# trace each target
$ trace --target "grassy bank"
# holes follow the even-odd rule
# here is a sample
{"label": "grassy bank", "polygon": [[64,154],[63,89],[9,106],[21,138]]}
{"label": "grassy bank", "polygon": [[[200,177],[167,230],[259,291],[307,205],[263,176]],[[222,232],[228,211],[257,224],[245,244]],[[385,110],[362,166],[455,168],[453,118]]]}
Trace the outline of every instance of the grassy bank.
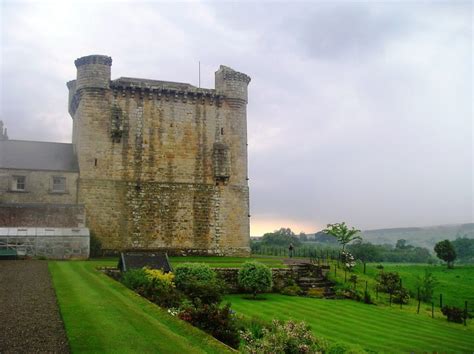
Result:
{"label": "grassy bank", "polygon": [[75,262],[49,262],[49,266],[69,341],[73,353],[93,352],[100,353],[157,353],[222,353],[229,352],[228,348],[203,332],[185,323],[170,316],[155,305],[147,301],[95,269],[99,265],[111,265],[111,262],[79,261]]}
{"label": "grassy bank", "polygon": [[336,342],[343,342],[347,344],[358,344],[371,351],[386,352],[470,352],[474,346],[474,331],[471,326],[465,327],[461,325],[449,323],[444,319],[438,318],[433,319],[425,314],[417,315],[411,312],[383,306],[368,305],[349,300],[335,300],[315,299],[271,294],[266,296],[268,300],[258,301],[248,300],[239,295],[230,295],[225,299],[232,303],[232,308],[238,313],[259,318],[270,321],[274,318],[304,320],[311,326],[315,335]]}

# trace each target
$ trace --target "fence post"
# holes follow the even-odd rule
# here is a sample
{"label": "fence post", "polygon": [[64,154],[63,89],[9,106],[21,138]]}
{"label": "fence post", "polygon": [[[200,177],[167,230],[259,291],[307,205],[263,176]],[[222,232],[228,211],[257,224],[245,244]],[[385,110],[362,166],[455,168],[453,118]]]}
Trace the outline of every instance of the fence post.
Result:
{"label": "fence post", "polygon": [[417,314],[419,314],[420,308],[420,289],[419,286],[417,290],[418,296],[417,294],[418,301]]}
{"label": "fence post", "polygon": [[403,299],[402,283],[402,279],[400,277],[400,309],[402,309]]}
{"label": "fence post", "polygon": [[468,306],[467,308],[468,304],[467,306],[468,302],[466,300],[465,303],[464,316],[463,323],[465,327],[467,325],[466,321],[468,313]]}

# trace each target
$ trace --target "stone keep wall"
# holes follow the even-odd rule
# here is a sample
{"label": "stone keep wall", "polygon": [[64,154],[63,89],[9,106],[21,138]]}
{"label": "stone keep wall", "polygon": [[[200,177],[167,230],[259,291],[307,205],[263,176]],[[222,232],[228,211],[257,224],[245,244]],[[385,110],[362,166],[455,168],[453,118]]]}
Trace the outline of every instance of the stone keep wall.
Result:
{"label": "stone keep wall", "polygon": [[125,78],[110,81],[111,58],[100,56],[91,56],[77,59],[78,79],[68,83],[70,94],[70,112],[74,120],[73,142],[77,151],[81,176],[79,183],[79,201],[86,205],[89,228],[100,237],[106,249],[115,250],[127,248],[150,249],[166,249],[172,253],[219,254],[249,254],[249,200],[247,177],[247,149],[246,120],[247,86],[250,78],[223,66],[216,74],[216,89],[199,89],[188,84]]}
{"label": "stone keep wall", "polygon": [[[41,203],[64,204],[72,204],[77,202],[77,187],[78,173],[61,171],[40,171],[28,170],[6,169],[0,169],[0,203]],[[52,186],[53,177],[66,177],[66,192],[52,192]],[[26,176],[26,191],[16,191],[12,190],[13,176]]]}

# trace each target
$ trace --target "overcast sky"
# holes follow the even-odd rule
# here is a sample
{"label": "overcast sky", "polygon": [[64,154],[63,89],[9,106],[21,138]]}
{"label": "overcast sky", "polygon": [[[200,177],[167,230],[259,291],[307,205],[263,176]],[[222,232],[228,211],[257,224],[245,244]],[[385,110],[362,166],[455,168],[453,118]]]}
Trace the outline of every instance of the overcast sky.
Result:
{"label": "overcast sky", "polygon": [[473,222],[473,73],[472,66],[473,34],[473,3],[469,1],[431,2],[216,2],[130,2],[94,1],[22,2],[1,0],[0,118],[5,121],[11,139],[70,142],[72,122],[67,112],[67,81],[75,78],[74,59],[89,54],[105,54],[113,57],[112,77],[128,76],[185,82],[197,85],[199,60],[201,64],[202,87],[214,88],[214,73],[222,63],[251,76],[248,111],[249,163],[251,206],[251,235],[258,235],[285,226],[296,231],[315,232],[330,223],[343,221],[362,229]]}

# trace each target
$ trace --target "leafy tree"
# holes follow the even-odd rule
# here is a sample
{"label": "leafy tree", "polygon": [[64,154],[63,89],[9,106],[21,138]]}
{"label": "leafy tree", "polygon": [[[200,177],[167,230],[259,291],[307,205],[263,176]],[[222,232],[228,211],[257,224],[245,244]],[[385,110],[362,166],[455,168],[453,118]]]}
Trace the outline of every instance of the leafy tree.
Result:
{"label": "leafy tree", "polygon": [[323,232],[324,231],[320,231],[316,233],[315,232],[314,238],[315,242],[332,244],[336,244],[338,243],[337,239],[336,239],[332,236]]}
{"label": "leafy tree", "polygon": [[474,239],[470,238],[469,237],[468,239],[466,235],[463,237],[458,238],[454,241],[452,241],[452,244],[455,250],[457,255],[457,259],[462,262],[473,263],[474,261]]}
{"label": "leafy tree", "polygon": [[382,261],[382,255],[383,247],[379,245],[375,245],[368,243],[357,242],[349,246],[349,249],[355,258],[367,262]]}
{"label": "leafy tree", "polygon": [[398,239],[400,240],[397,240],[395,248],[398,249],[403,250],[407,249],[411,249],[414,247],[412,246],[407,244],[407,240],[403,239]]}
{"label": "leafy tree", "polygon": [[434,289],[438,283],[436,279],[431,272],[427,269],[425,269],[425,272],[423,276],[419,276],[419,274],[416,278],[416,288],[419,289],[420,300],[425,302],[429,302],[432,300],[433,292],[434,294]]}
{"label": "leafy tree", "polygon": [[300,232],[299,237],[298,235],[300,241],[303,242],[304,242],[308,241],[308,237],[307,237],[306,233],[302,232]]}
{"label": "leafy tree", "polygon": [[326,229],[323,230],[323,232],[336,238],[342,246],[342,250],[344,251],[346,245],[352,241],[357,240],[363,240],[357,234],[361,231],[353,227],[350,229],[343,221],[342,223],[328,224]]}
{"label": "leafy tree", "polygon": [[283,246],[288,247],[291,242],[295,246],[299,246],[301,242],[294,232],[289,228],[282,228],[279,230],[277,230],[272,233],[268,233],[264,234],[262,238],[261,243],[267,245],[279,246]]}
{"label": "leafy tree", "polygon": [[439,242],[435,245],[434,250],[436,253],[438,258],[439,258],[447,262],[447,266],[448,268],[452,268],[454,267],[453,263],[456,258],[456,252],[452,244],[449,240],[445,240]]}
{"label": "leafy tree", "polygon": [[251,292],[255,299],[257,294],[270,290],[272,286],[272,273],[270,269],[265,265],[261,263],[257,262],[245,262],[238,273],[238,282],[241,287],[247,291]]}

